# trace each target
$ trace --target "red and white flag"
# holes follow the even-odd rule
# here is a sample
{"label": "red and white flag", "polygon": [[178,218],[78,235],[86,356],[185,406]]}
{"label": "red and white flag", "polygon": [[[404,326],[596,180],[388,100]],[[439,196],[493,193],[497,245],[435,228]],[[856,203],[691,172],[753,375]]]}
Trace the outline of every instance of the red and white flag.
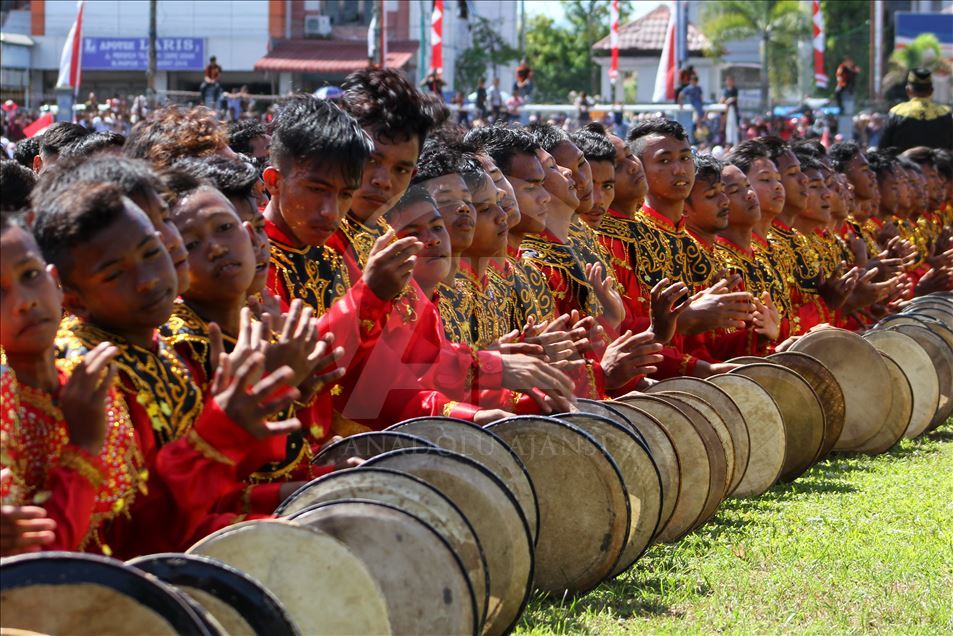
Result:
{"label": "red and white flag", "polygon": [[813,0],[812,5],[813,37],[812,45],[813,49],[814,71],[815,83],[816,87],[822,89],[828,86],[829,79],[825,71],[825,63],[824,59],[825,45],[825,33],[823,17],[820,6],[819,0]]}
{"label": "red and white flag", "polygon": [[444,4],[443,0],[434,0],[431,22],[431,61],[430,66],[431,70],[442,74],[443,70],[442,41],[442,34],[443,14]]}
{"label": "red and white flag", "polygon": [[82,27],[84,0],[78,0],[77,7],[77,16],[67,36],[61,55],[57,88],[72,88],[77,95],[81,80],[82,40]]}
{"label": "red and white flag", "polygon": [[54,123],[54,119],[52,113],[47,113],[34,121],[23,129],[24,135],[27,137],[32,137],[41,134],[50,126]]}
{"label": "red and white flag", "polygon": [[611,57],[611,65],[609,71],[609,77],[611,82],[616,82],[618,75],[619,49],[619,0],[611,0],[610,5],[610,35]]}
{"label": "red and white flag", "polygon": [[670,102],[675,100],[676,58],[676,13],[675,9],[670,9],[670,16],[662,51],[653,94],[653,102]]}

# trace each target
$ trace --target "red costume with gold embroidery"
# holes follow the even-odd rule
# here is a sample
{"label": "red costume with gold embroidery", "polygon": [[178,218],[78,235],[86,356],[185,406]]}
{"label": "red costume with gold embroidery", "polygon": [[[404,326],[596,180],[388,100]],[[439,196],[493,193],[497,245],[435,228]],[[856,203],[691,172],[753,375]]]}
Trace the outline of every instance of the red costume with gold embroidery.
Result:
{"label": "red costume with gold embroidery", "polygon": [[746,250],[722,236],[716,238],[716,250],[720,253],[720,258],[730,270],[739,273],[742,277],[744,289],[759,297],[767,291],[780,316],[779,341],[783,341],[790,335],[792,310],[787,286],[780,274],[767,259],[758,257],[758,248],[767,249],[769,244],[761,237],[752,233],[752,247]]}
{"label": "red costume with gold embroidery", "polygon": [[109,341],[120,350],[115,362],[119,370],[117,389],[126,405],[148,476],[145,491],[133,502],[128,515],[114,518],[104,535],[113,553],[122,558],[153,552],[181,551],[203,535],[245,518],[237,511],[226,513],[210,513],[219,500],[250,475],[255,468],[283,456],[284,445],[281,439],[259,440],[230,420],[211,397],[204,401],[186,366],[169,345],[157,336],[149,350],[137,346],[81,320],[69,319],[61,327],[56,344],[65,369],[69,370],[100,342]]}
{"label": "red costume with gold embroidery", "polygon": [[[330,438],[329,421],[316,413],[313,402],[310,404],[295,404],[272,417],[277,421],[296,417],[301,423],[301,429],[284,436],[285,452],[282,458],[257,468],[247,481],[220,502],[217,508],[222,511],[241,509],[254,513],[271,514],[280,503],[279,489],[284,481],[308,481],[329,472],[331,467],[310,464],[316,451]],[[169,343],[189,369],[201,393],[207,396],[213,371],[210,356],[210,343],[208,325],[187,303],[180,299],[176,302],[171,318],[160,330],[163,339]],[[236,340],[223,333],[223,342],[226,352],[231,352]]]}
{"label": "red costume with gold embroidery", "polygon": [[819,323],[829,322],[834,318],[833,313],[819,295],[819,287],[822,275],[821,260],[819,256],[803,234],[775,218],[767,238],[771,248],[770,261],[779,268],[788,283],[793,312],[797,317],[795,324],[796,330],[792,329],[791,335],[800,335]]}
{"label": "red costume with gold embroidery", "polygon": [[[699,260],[698,248],[690,244],[682,222],[676,225],[646,204],[633,219],[611,209],[603,218],[597,231],[600,240],[610,255],[610,260],[617,279],[623,282],[622,293],[627,309],[638,315],[645,322],[633,323],[636,327],[633,331],[645,329],[649,325],[651,306],[651,288],[667,277],[672,283],[680,281],[693,288],[705,287],[713,272],[700,270],[705,262]],[[699,357],[686,352],[685,336],[676,334],[671,342],[662,351],[663,361],[657,365],[658,370],[653,377],[662,378],[691,374]]]}
{"label": "red costume with gold embroidery", "polygon": [[[327,392],[318,393],[316,407],[330,419],[333,433],[345,436],[364,431],[383,428],[401,420],[424,415],[449,415],[470,419],[478,409],[422,386],[418,380],[401,362],[400,355],[380,336],[391,316],[412,315],[419,300],[413,298],[413,284],[394,302],[382,300],[359,277],[352,285],[351,272],[359,273],[374,241],[359,240],[352,244],[351,235],[364,237],[361,232],[338,231],[328,246],[298,248],[272,223],[266,220],[266,230],[271,241],[271,263],[268,286],[280,299],[285,309],[294,298],[300,298],[315,310],[322,333],[333,332],[336,346],[344,347],[345,357],[341,364],[347,371],[345,376]],[[372,230],[374,235],[387,231],[381,226]]]}
{"label": "red costume with gold embroidery", "polygon": [[[133,503],[146,487],[145,482],[148,477],[124,403],[111,392],[106,405],[106,435],[102,450],[95,456],[69,442],[69,426],[56,402],[58,396],[18,383],[13,370],[6,366],[0,350],[0,397],[2,404],[0,415],[0,434],[2,438],[0,466],[10,470],[11,478],[0,486],[0,497],[5,505],[42,505],[50,518],[56,520],[55,541],[45,549],[75,551],[110,551],[103,533],[104,526],[117,516],[128,515]],[[63,387],[69,376],[60,369],[58,385]]]}
{"label": "red costume with gold embroidery", "polygon": [[[685,338],[686,346],[695,355],[710,362],[723,361],[736,357],[760,355],[764,353],[769,343],[760,338],[752,325],[742,328],[707,332]],[[690,240],[699,254],[698,259],[709,261],[704,267],[705,271],[718,272],[731,269],[730,264],[723,256],[721,251],[716,249],[716,244],[706,242],[700,235],[686,229]],[[744,277],[742,277],[742,284],[738,291],[750,291],[744,285]]]}

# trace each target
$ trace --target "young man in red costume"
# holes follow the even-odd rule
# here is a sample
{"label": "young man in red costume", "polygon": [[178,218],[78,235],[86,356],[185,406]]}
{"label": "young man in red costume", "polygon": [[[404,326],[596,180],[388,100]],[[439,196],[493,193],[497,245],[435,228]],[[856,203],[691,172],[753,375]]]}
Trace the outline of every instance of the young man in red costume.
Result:
{"label": "young man in red costume", "polygon": [[[637,333],[628,328],[620,336],[618,330],[625,317],[625,309],[611,273],[603,276],[602,265],[595,261],[587,262],[574,248],[575,243],[571,238],[571,228],[580,205],[573,170],[559,166],[546,148],[562,147],[563,154],[575,156],[579,163],[585,162],[585,156],[565,135],[551,126],[537,124],[531,132],[539,146],[537,156],[544,169],[543,185],[550,197],[546,218],[546,228],[543,233],[526,237],[521,246],[522,254],[542,272],[549,282],[558,310],[561,314],[575,314],[594,322],[587,335],[592,345],[587,355],[587,377],[584,382],[577,381],[577,394],[593,397],[632,389],[641,376],[656,370],[654,365],[662,359],[658,354],[662,347],[655,340],[657,335],[646,326]],[[589,178],[585,193],[591,201],[591,171],[587,163],[578,172]],[[675,313],[665,316],[673,323]]]}
{"label": "young man in red costume", "polygon": [[55,364],[54,340],[62,311],[62,295],[55,268],[47,266],[21,216],[5,212],[0,217],[0,354],[3,358],[3,408],[0,412],[3,451],[0,463],[5,474],[0,489],[4,505],[22,506],[41,502],[53,523],[53,540],[45,544],[46,549],[73,550],[100,550],[105,543],[102,537],[103,526],[133,503],[143,487],[143,459],[135,444],[134,432],[124,403],[110,390],[118,369],[110,363],[119,351],[108,342],[100,343],[69,375]]}
{"label": "young man in red costume", "polygon": [[244,467],[259,465],[275,458],[284,447],[281,435],[298,426],[297,422],[267,423],[264,416],[289,405],[299,394],[291,387],[281,397],[273,397],[291,376],[291,369],[280,369],[260,382],[264,363],[261,354],[241,351],[219,363],[219,373],[208,394],[203,396],[194,383],[187,368],[168,344],[158,337],[157,329],[169,319],[178,286],[171,259],[146,215],[113,185],[82,183],[39,202],[34,232],[44,258],[61,272],[66,307],[76,319],[65,322],[56,342],[65,370],[72,370],[103,342],[111,342],[118,351],[114,361],[118,369],[117,392],[125,401],[135,436],[135,445],[144,460],[141,478],[147,484],[123,514],[116,517],[106,531],[107,544],[115,554],[125,557],[148,552],[183,549],[199,537],[237,519],[236,511],[215,515],[208,512],[223,494],[248,475]]}
{"label": "young man in red costume", "polygon": [[[722,163],[710,155],[703,155],[695,158],[695,177],[693,186],[685,205],[685,227],[690,239],[686,249],[697,251],[692,258],[712,271],[729,271],[729,265],[715,245],[717,233],[729,225],[729,202],[721,175]],[[779,315],[768,294],[756,296],[744,287],[743,275],[739,289],[752,294],[751,301],[754,305],[751,322],[742,327],[728,330],[710,331],[687,338],[686,344],[697,356],[712,362],[747,355],[758,355],[777,340],[779,333]]]}
{"label": "young man in red costume", "polygon": [[720,363],[712,364],[687,352],[684,337],[712,330],[741,327],[751,318],[753,307],[748,292],[728,292],[731,281],[718,279],[720,274],[699,258],[698,250],[693,248],[685,230],[684,205],[694,183],[694,162],[687,136],[678,123],[658,118],[642,121],[629,132],[628,147],[642,164],[648,188],[644,204],[631,221],[617,222],[606,233],[619,243],[617,254],[627,256],[640,286],[631,292],[641,299],[638,306],[652,308],[652,293],[659,285],[680,282],[695,294],[679,317],[671,352],[659,369],[659,377],[690,375],[705,377],[731,368]]}
{"label": "young man in red costume", "polygon": [[[243,223],[225,195],[207,183],[174,169],[166,173],[173,220],[182,235],[189,256],[190,288],[176,301],[171,318],[160,331],[188,366],[199,388],[206,393],[211,382],[219,349],[231,353],[239,341],[265,354],[266,371],[287,365],[295,372],[290,384],[298,387],[300,398],[283,412],[274,414],[275,420],[298,418],[303,427],[287,436],[285,456],[258,468],[234,494],[248,512],[269,514],[303,482],[328,471],[327,467],[312,466],[310,460],[317,448],[330,438],[330,421],[315,411],[313,396],[327,383],[338,379],[344,370],[336,369],[322,376],[319,372],[335,363],[344,353],[340,348],[333,350],[331,333],[320,338],[312,311],[299,300],[292,301],[289,313],[275,316],[263,315],[261,323],[252,322],[246,303],[258,272],[252,239],[254,231],[250,223]],[[235,508],[236,504],[226,500],[219,508]]]}
{"label": "young man in red costume", "polygon": [[838,264],[837,268],[826,275],[822,272],[820,259],[804,235],[792,225],[807,205],[808,179],[801,170],[800,161],[787,144],[777,138],[767,137],[760,140],[768,149],[770,158],[778,168],[784,190],[784,206],[774,219],[766,237],[771,247],[771,259],[782,272],[789,285],[792,307],[797,317],[795,324],[799,330],[791,335],[799,335],[821,323],[828,323],[835,319],[834,311],[841,307],[855,285],[858,271],[852,269],[845,273],[846,265]]}
{"label": "young man in red costume", "polygon": [[757,141],[747,140],[732,149],[722,170],[722,179],[729,204],[727,226],[717,233],[715,249],[729,269],[741,275],[744,288],[760,299],[766,292],[780,315],[778,340],[783,341],[790,335],[792,312],[787,283],[763,253],[768,243],[754,231],[762,223],[761,200],[769,209],[776,208],[779,212],[783,201],[783,188],[773,163],[767,157],[767,149]]}

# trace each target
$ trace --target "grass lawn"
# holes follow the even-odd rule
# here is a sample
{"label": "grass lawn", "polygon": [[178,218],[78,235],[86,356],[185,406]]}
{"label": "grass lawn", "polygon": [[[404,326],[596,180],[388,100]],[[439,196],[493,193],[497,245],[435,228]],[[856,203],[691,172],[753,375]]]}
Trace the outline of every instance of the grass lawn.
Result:
{"label": "grass lawn", "polygon": [[839,455],[821,462],[792,484],[777,486],[756,500],[727,500],[711,523],[674,545],[653,546],[631,570],[580,598],[555,601],[534,597],[516,632],[523,634],[574,633],[607,634],[732,632],[736,633],[844,633],[873,632],[935,634],[953,631],[953,419],[938,431],[915,441],[906,441],[881,456]]}

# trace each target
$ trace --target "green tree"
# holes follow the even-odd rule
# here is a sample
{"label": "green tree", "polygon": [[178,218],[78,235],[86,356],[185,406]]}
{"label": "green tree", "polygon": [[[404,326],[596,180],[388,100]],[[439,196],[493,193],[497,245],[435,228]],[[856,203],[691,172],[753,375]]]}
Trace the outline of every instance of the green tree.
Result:
{"label": "green tree", "polygon": [[936,35],[932,33],[923,33],[918,36],[906,47],[894,50],[889,59],[890,70],[884,78],[884,85],[885,89],[900,85],[905,82],[909,71],[919,67],[923,67],[935,72],[939,70],[945,72],[950,72],[950,65],[944,60],[942,48]]}
{"label": "green tree", "polygon": [[534,102],[566,103],[570,91],[580,89],[588,81],[589,73],[585,52],[576,47],[576,37],[566,28],[555,24],[553,19],[545,15],[536,15],[528,19],[525,40],[525,49],[526,55],[533,69]]}
{"label": "green tree", "polygon": [[457,57],[455,65],[455,82],[458,89],[466,93],[476,88],[479,78],[487,75],[487,69],[491,67],[493,77],[498,76],[498,68],[518,59],[519,53],[516,49],[508,45],[494,29],[490,20],[479,16],[470,16],[471,46]]}
{"label": "green tree", "polygon": [[792,60],[797,60],[797,42],[801,38],[809,35],[809,22],[798,0],[719,0],[705,3],[703,7],[701,30],[711,41],[716,51],[722,51],[726,42],[754,37],[760,38],[761,52],[761,107],[766,110],[770,104],[769,86],[773,86],[777,91],[795,85],[797,81],[797,64],[792,64]]}
{"label": "green tree", "polygon": [[870,0],[825,0],[821,5],[827,32],[825,56],[825,66],[829,81],[827,93],[832,96],[836,85],[836,69],[846,55],[861,67],[861,72],[855,80],[855,94],[859,101],[868,98],[868,80],[871,69],[866,68],[869,59],[870,43],[869,21],[870,17]]}
{"label": "green tree", "polygon": [[[597,42],[608,35],[610,30],[610,2],[603,0],[570,0],[563,3],[566,17],[570,25],[570,33],[575,34],[576,45],[580,51],[584,53],[585,64],[588,71],[588,91],[590,95],[599,93],[598,65],[594,63],[592,47]],[[630,9],[628,0],[623,0],[619,5],[619,20],[620,26],[624,24]],[[584,86],[577,86],[576,90],[581,90]]]}

